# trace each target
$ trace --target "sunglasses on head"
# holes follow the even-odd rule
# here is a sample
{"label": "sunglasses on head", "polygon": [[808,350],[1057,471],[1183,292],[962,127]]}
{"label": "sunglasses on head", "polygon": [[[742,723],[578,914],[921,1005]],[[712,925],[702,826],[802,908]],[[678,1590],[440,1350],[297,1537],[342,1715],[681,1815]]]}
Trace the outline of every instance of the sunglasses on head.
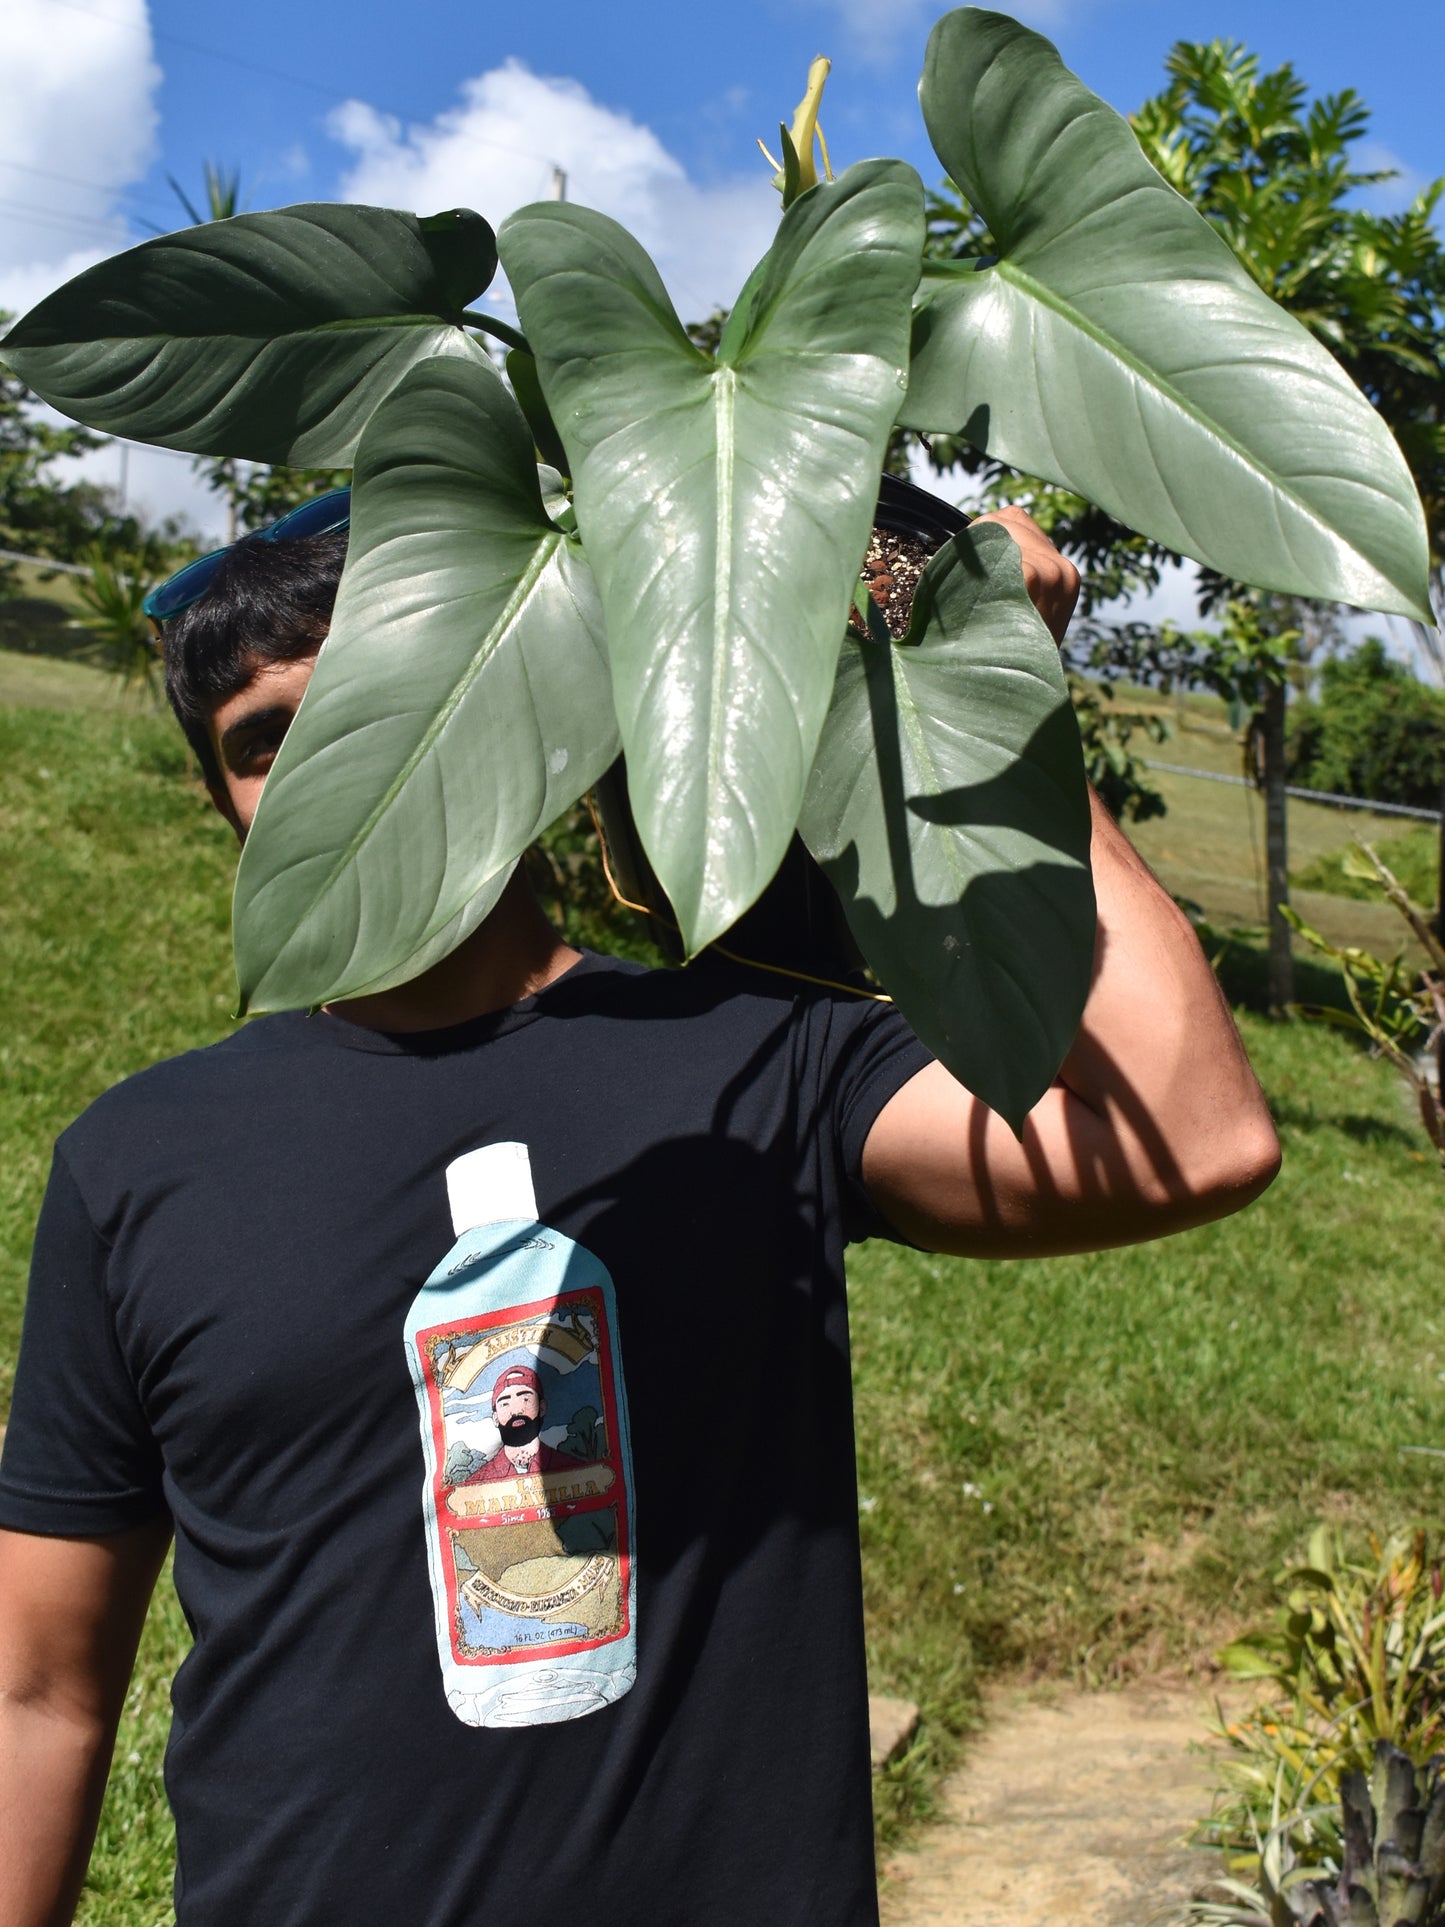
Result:
{"label": "sunglasses on head", "polygon": [[[206,596],[224,560],[237,545],[231,544],[211,552],[186,565],[145,597],[142,607],[159,636],[161,626]],[[243,540],[273,543],[298,540],[338,531],[349,527],[351,489],[345,486],[314,497]]]}

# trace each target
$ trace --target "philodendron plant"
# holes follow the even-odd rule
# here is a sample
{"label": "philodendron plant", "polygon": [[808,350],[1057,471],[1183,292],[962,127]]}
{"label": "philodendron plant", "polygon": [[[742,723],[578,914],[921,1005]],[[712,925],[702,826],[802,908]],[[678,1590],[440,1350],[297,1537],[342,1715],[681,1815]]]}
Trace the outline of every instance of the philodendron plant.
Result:
{"label": "philodendron plant", "polygon": [[[1050,43],[1001,14],[964,8],[934,27],[920,93],[935,152],[997,237],[996,257],[925,263],[922,183],[905,163],[875,159],[814,179],[815,83],[784,143],[782,224],[709,355],[692,344],[648,255],[619,224],[582,207],[548,201],[491,227],[465,210],[431,217],[328,203],[246,215],[154,239],[77,277],[12,328],[3,355],[39,395],[89,426],[207,455],[355,468],[351,543],[330,637],[267,786],[237,877],[234,932],[243,1006],[303,1006],[405,981],[460,942],[490,910],[521,850],[624,754],[636,824],[691,954],[721,936],[766,886],[797,829],[839,892],[862,951],[925,1042],[1016,1127],[1054,1075],[1083,1009],[1095,949],[1086,786],[1057,654],[1025,591],[1018,552],[1001,527],[965,531],[932,558],[902,641],[844,635],[893,426],[947,432],[1078,491],[1135,528],[1248,583],[1428,618],[1424,521],[1406,466],[1377,415],[1319,343],[1261,292],[1213,229],[1155,173],[1122,120],[1064,68]],[[501,257],[521,332],[473,311]],[[505,380],[480,335],[510,342]]]}

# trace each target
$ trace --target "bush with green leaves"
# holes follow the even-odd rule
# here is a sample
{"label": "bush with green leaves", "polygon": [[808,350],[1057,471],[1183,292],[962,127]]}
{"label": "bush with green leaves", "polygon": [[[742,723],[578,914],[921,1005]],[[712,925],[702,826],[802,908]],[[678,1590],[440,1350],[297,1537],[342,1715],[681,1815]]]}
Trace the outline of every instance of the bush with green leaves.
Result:
{"label": "bush with green leaves", "polygon": [[[330,638],[266,788],[237,879],[235,940],[243,1003],[252,1008],[312,1004],[413,978],[479,926],[525,847],[624,754],[636,825],[691,955],[721,936],[762,893],[798,832],[839,893],[863,955],[935,1054],[1017,1127],[1055,1074],[1087,996],[1095,947],[1086,790],[1078,736],[1054,646],[1027,597],[1017,548],[997,526],[956,536],[930,562],[905,638],[844,637],[894,429],[961,436],[991,457],[1059,482],[1132,527],[1238,581],[1427,618],[1425,521],[1406,465],[1377,414],[1324,348],[1266,295],[1216,232],[1153,168],[1126,123],[1066,70],[1051,44],[1002,14],[963,8],[933,28],[919,94],[938,160],[986,221],[993,250],[974,259],[924,260],[924,188],[905,163],[868,159],[819,180],[814,155],[819,72],[783,143],[779,231],[711,347],[689,337],[644,249],[611,219],[563,202],[523,207],[494,232],[482,217],[313,204],[189,227],[90,269],[23,318],[4,340],[4,358],[56,407],[91,426],[218,458],[355,470],[351,544]],[[521,328],[475,308],[501,260]],[[482,336],[510,347],[502,378]]]}
{"label": "bush with green leaves", "polygon": [[1292,782],[1324,791],[1423,808],[1438,808],[1445,769],[1445,694],[1418,681],[1404,664],[1390,657],[1379,638],[1369,637],[1355,650],[1327,660],[1321,668],[1318,696],[1294,704],[1289,724],[1289,762]]}

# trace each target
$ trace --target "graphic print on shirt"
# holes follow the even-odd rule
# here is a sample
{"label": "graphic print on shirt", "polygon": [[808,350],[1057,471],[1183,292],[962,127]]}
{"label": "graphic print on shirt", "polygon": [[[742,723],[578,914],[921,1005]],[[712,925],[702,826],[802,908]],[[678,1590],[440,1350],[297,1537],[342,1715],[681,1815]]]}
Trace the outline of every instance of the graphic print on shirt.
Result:
{"label": "graphic print on shirt", "polygon": [[424,1285],[407,1318],[407,1354],[418,1402],[426,1471],[423,1506],[439,1655],[448,1701],[458,1718],[472,1725],[515,1726],[566,1720],[597,1710],[626,1692],[636,1678],[630,1444],[616,1341],[615,1295],[611,1279],[595,1256],[537,1220],[525,1145],[489,1145],[454,1162],[446,1175],[460,1237]]}

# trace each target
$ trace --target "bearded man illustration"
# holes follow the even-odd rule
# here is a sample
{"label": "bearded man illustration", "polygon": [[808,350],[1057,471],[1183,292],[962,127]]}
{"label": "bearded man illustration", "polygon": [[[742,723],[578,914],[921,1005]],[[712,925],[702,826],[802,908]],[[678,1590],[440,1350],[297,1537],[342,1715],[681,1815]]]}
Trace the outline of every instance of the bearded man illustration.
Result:
{"label": "bearded man illustration", "polygon": [[511,1479],[523,1475],[575,1469],[578,1461],[569,1455],[560,1453],[545,1443],[540,1436],[546,1413],[546,1402],[537,1370],[514,1364],[500,1373],[492,1389],[492,1411],[502,1439],[497,1452],[458,1484],[467,1485]]}

